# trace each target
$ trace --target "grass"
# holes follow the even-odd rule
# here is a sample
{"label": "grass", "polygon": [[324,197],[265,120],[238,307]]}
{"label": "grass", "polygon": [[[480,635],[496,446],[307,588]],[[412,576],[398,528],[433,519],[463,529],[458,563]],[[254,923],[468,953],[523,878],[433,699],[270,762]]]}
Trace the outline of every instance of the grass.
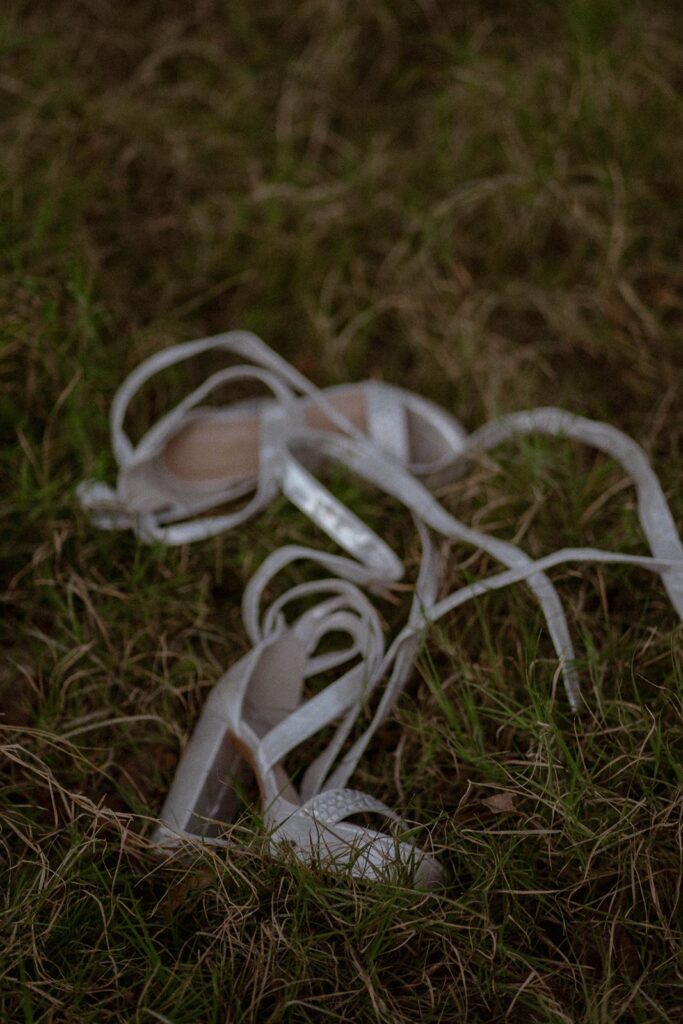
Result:
{"label": "grass", "polygon": [[[213,682],[246,648],[238,599],[255,566],[280,542],[310,538],[310,526],[282,501],[238,532],[185,549],[144,548],[128,535],[97,534],[77,508],[73,487],[86,475],[114,476],[107,435],[107,409],[116,384],[141,358],[167,344],[239,325],[255,330],[320,385],[378,375],[440,401],[472,429],[492,415],[545,402],[609,420],[637,438],[651,455],[679,524],[682,513],[681,83],[683,18],[676,5],[630,0],[422,3],[177,0],[120,6],[105,0],[6,1],[0,13],[0,256],[3,607],[0,700],[2,708],[0,1020],[11,1022],[116,1022],[436,1021],[643,1024],[681,1020],[681,634],[663,590],[647,573],[618,567],[570,567],[553,572],[580,649],[585,709],[569,716],[540,616],[524,587],[488,596],[434,629],[395,717],[380,731],[353,781],[424,825],[451,879],[445,892],[426,896],[397,885],[361,886],[269,860],[253,813],[236,824],[230,856],[204,852],[192,865],[160,865],[146,844],[183,743]],[[609,460],[558,441],[503,446],[440,497],[468,521],[520,542],[533,554],[576,543],[643,551],[631,490]],[[393,504],[341,475],[334,486],[415,562],[409,522]],[[449,588],[492,568],[481,556],[445,543]],[[132,411],[138,430],[188,385],[172,374]]]}

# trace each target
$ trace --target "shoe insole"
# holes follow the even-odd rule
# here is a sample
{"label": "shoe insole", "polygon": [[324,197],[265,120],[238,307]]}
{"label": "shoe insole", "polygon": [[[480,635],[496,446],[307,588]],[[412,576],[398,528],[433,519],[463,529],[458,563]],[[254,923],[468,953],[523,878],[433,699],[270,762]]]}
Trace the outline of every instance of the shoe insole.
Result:
{"label": "shoe insole", "polygon": [[[260,439],[259,416],[253,415],[223,423],[216,417],[207,416],[205,420],[198,419],[188,424],[169,441],[164,452],[165,465],[176,477],[184,481],[231,480],[256,476],[258,472]],[[367,432],[367,418],[365,393],[360,389],[351,389],[330,397],[329,402],[359,429]],[[311,428],[339,432],[339,428],[318,405],[311,403],[304,410],[305,421]]]}
{"label": "shoe insole", "polygon": [[[222,825],[234,821],[238,814],[251,779],[256,778],[263,808],[278,794],[297,806],[299,798],[282,765],[273,766],[271,783],[267,788],[256,764],[253,752],[243,740],[232,732],[216,712],[215,690],[203,710],[178,769],[162,815],[194,835],[218,836]],[[253,735],[262,738],[298,708],[302,699],[306,656],[303,644],[293,633],[284,633],[276,646],[267,647],[261,654],[257,666],[253,667],[250,682],[242,704],[242,720]],[[197,774],[197,766],[203,763],[206,767]]]}

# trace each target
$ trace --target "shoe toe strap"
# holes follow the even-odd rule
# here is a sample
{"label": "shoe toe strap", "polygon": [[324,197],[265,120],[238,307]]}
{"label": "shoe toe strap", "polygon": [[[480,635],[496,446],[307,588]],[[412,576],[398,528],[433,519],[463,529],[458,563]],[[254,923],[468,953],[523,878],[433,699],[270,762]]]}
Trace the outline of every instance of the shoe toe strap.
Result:
{"label": "shoe toe strap", "polygon": [[335,825],[355,814],[373,812],[392,820],[407,827],[398,814],[381,801],[361,791],[352,789],[332,789],[318,793],[303,804],[297,813],[311,818],[324,825]]}
{"label": "shoe toe strap", "polygon": [[409,830],[406,824],[388,805],[361,791],[346,789],[333,789],[319,793],[281,820],[271,835],[271,843],[276,847],[284,843],[292,844],[298,855],[306,860],[332,861],[337,869],[345,866],[357,877],[369,880],[391,877],[400,866],[407,867],[412,871],[414,884],[421,888],[430,888],[442,881],[442,870],[434,858],[418,850],[412,841],[400,840],[388,833],[382,833],[347,821],[351,816],[361,813],[373,813],[393,821],[403,830]]}

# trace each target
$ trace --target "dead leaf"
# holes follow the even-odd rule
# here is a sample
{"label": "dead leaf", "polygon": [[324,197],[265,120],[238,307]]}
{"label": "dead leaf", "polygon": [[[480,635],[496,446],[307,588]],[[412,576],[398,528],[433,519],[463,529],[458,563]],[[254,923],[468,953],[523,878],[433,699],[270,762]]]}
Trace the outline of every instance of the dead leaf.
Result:
{"label": "dead leaf", "polygon": [[515,805],[515,798],[513,794],[509,792],[499,792],[481,801],[492,813],[517,813],[517,809]]}

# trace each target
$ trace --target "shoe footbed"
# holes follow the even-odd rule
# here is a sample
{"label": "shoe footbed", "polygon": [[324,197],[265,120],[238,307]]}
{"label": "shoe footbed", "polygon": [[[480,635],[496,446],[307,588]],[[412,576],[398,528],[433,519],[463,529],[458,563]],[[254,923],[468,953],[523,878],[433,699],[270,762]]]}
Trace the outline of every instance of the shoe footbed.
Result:
{"label": "shoe footbed", "polygon": [[[259,460],[260,433],[258,416],[246,416],[241,420],[221,423],[218,419],[194,420],[169,440],[164,452],[164,459],[167,469],[175,476],[183,481],[230,480],[255,476],[258,472]],[[365,395],[360,389],[347,391],[330,397],[329,402],[359,429],[367,433],[367,415]],[[311,404],[304,411],[306,423],[313,429],[339,431],[337,425],[316,404]]]}
{"label": "shoe footbed", "polygon": [[[207,772],[201,790],[188,813],[186,828],[190,833],[209,837],[220,834],[222,827],[235,821],[240,812],[242,791],[254,779],[258,787],[261,807],[264,811],[268,801],[264,783],[255,763],[252,752],[247,744],[232,732],[227,731],[215,758]],[[282,765],[275,765],[273,769],[280,796],[295,804],[300,801]]]}

